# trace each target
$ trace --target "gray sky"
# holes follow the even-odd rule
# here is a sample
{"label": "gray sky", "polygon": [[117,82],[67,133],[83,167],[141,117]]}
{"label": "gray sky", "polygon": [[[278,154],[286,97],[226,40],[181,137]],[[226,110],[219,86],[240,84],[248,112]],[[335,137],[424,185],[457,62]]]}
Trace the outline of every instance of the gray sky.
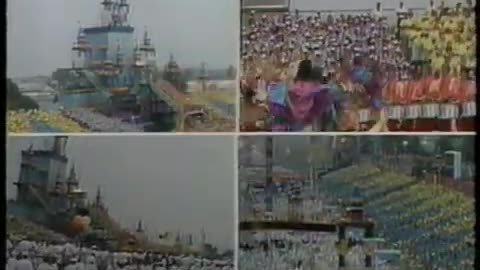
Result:
{"label": "gray sky", "polygon": [[[239,26],[239,2],[235,0],[130,0],[133,4],[130,21],[136,28],[139,39],[143,35],[144,27],[147,26],[157,49],[158,62],[162,67],[168,60],[171,51],[176,57],[180,67],[199,66],[202,61],[206,62],[209,68],[226,68],[237,63]],[[53,0],[7,0],[8,23],[7,44],[7,76],[12,77],[38,75],[49,75],[57,68],[71,66],[71,48],[78,30],[78,20],[85,26],[91,26],[100,22],[100,0],[77,1]]]}
{"label": "gray sky", "polygon": [[[68,142],[67,151],[71,162],[75,162],[82,189],[88,190],[89,199],[94,199],[99,184],[104,191],[105,204],[109,207],[111,215],[130,228],[134,228],[141,217],[148,230],[157,233],[169,231],[175,233],[178,227],[188,233],[198,234],[204,225],[208,239],[223,248],[233,248],[234,240],[234,138],[230,136],[107,136],[72,137]],[[52,143],[53,139],[48,137],[37,138],[11,137],[7,141],[7,198],[16,197],[16,191],[12,183],[18,179],[20,160],[20,151],[33,143],[35,148],[45,149],[45,142]]]}

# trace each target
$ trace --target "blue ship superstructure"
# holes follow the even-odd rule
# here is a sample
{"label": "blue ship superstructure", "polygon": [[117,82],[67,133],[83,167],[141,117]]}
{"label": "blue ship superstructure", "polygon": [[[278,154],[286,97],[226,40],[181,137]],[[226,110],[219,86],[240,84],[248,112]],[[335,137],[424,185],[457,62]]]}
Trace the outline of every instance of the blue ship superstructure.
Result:
{"label": "blue ship superstructure", "polygon": [[176,107],[169,96],[160,89],[155,89],[155,75],[158,69],[156,62],[156,50],[148,31],[144,30],[142,39],[138,40],[134,37],[136,33],[135,28],[129,23],[130,5],[127,0],[103,0],[100,23],[96,26],[86,27],[79,26],[77,37],[72,48],[72,67],[67,69],[59,69],[54,74],[54,79],[59,81],[60,91],[59,103],[65,108],[78,107],[93,107],[108,115],[115,115],[128,120],[133,116],[140,116],[148,121],[155,121],[159,117],[170,116],[175,113]]}

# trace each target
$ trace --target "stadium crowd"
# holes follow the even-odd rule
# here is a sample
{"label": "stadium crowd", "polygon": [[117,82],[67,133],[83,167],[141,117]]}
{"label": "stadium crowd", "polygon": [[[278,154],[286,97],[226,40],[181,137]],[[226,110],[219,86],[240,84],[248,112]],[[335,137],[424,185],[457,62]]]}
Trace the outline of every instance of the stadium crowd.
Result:
{"label": "stadium crowd", "polygon": [[[388,119],[397,120],[423,118],[437,120],[473,117],[474,111],[471,104],[475,99],[474,69],[475,65],[475,25],[471,7],[450,9],[435,8],[432,4],[425,15],[416,15],[404,7],[397,11],[398,26],[392,26],[383,15],[379,6],[370,13],[333,16],[319,13],[308,16],[301,14],[257,14],[253,11],[246,17],[242,32],[242,73],[241,77],[242,103],[241,130],[248,131],[270,129],[274,131],[329,130],[367,130],[378,131],[400,129],[388,123]],[[431,103],[454,104],[456,109],[443,109],[435,107],[432,114],[428,108],[407,110],[406,105]],[[389,108],[395,105],[403,105],[397,109]],[[428,129],[439,129],[429,125]],[[400,127],[405,130],[413,127]],[[466,127],[453,127],[459,129]]]}
{"label": "stadium crowd", "polygon": [[374,218],[381,233],[387,240],[406,253],[414,256],[417,261],[432,269],[448,269],[455,267],[462,269],[473,269],[474,251],[474,224],[475,220],[474,201],[463,194],[439,185],[427,184],[409,177],[395,173],[379,171],[377,167],[365,166],[356,166],[343,171],[331,178],[325,178],[321,185],[328,191],[340,198],[344,198],[350,194],[354,188],[359,188],[363,193],[365,200],[367,213]]}

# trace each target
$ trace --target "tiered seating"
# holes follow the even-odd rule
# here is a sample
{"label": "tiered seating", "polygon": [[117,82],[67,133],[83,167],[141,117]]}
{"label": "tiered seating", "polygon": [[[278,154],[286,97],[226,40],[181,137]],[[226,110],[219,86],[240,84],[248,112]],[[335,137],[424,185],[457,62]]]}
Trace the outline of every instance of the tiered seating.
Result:
{"label": "tiered seating", "polygon": [[[394,131],[449,131],[453,130],[472,131],[472,119],[475,114],[475,100],[476,90],[473,70],[476,65],[474,16],[467,16],[460,12],[452,12],[439,17],[431,14],[422,16],[409,16],[402,21],[398,37],[394,28],[389,26],[386,21],[369,14],[328,17],[316,15],[306,17],[298,14],[250,14],[243,29],[242,60],[242,92],[254,97],[256,103],[269,105],[271,127],[272,131],[292,131],[316,129],[335,129],[343,131],[365,129],[387,129],[385,117],[369,110],[387,106],[388,129]],[[301,106],[294,101],[298,87],[293,87],[298,65],[304,59],[310,59],[313,67],[322,68],[325,84],[301,88],[304,93],[303,99],[313,100],[309,112],[316,115],[303,118],[290,112],[298,111]],[[319,96],[318,91],[329,89],[335,101],[336,116],[324,116],[322,106],[331,107],[331,95]],[[360,65],[369,71],[355,79],[355,73],[348,67],[358,55],[364,59]],[[424,60],[423,70],[412,68],[418,59]],[[309,79],[304,78],[299,81],[315,81],[316,74]],[[413,49],[413,59],[406,58]],[[458,120],[455,125],[449,125],[452,119]],[[379,126],[371,126],[376,120]],[[465,69],[470,69],[470,73],[464,73]],[[397,122],[407,120],[402,125]],[[317,127],[321,121],[323,126]]]}
{"label": "tiered seating", "polygon": [[[355,186],[363,191],[367,212],[377,223],[378,228],[388,241],[393,243],[398,247],[415,256],[426,265],[430,266],[434,269],[450,269],[450,267],[459,267],[459,269],[472,269],[474,254],[473,240],[474,236],[473,228],[475,216],[473,200],[455,191],[449,190],[444,187],[421,183],[415,183],[408,177],[390,173],[384,173],[368,178],[362,178],[361,167],[356,167],[350,171],[325,179],[324,184],[325,190],[341,198],[348,198],[352,193]],[[366,171],[375,170],[370,167],[365,167]]]}
{"label": "tiered seating", "polygon": [[474,68],[476,56],[475,23],[473,14],[468,15],[461,12],[453,12],[449,14],[444,14],[440,17],[431,13],[406,19],[401,24],[402,33],[409,39],[410,44],[416,52],[414,58],[421,60],[430,60],[431,69],[433,73],[447,74],[447,73],[459,75],[462,67]]}

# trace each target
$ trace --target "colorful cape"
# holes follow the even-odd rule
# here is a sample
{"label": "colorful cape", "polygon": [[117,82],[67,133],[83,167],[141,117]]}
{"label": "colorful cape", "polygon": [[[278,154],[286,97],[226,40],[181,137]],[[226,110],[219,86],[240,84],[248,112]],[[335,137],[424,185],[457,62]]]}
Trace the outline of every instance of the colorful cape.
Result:
{"label": "colorful cape", "polygon": [[382,93],[383,86],[381,81],[380,74],[371,72],[365,67],[354,67],[350,73],[352,82],[361,84],[365,89],[369,97],[369,106],[376,110],[380,110],[383,106]]}
{"label": "colorful cape", "polygon": [[[286,84],[280,84],[276,83],[269,86],[269,98],[268,102],[270,111],[273,116],[272,130],[277,131],[284,131],[293,129],[302,129],[303,126],[311,124],[325,113],[331,110],[335,100],[334,90],[331,90],[329,85],[322,85],[318,83],[301,81],[303,82],[297,82],[287,90]],[[291,102],[287,103],[287,98]]]}

